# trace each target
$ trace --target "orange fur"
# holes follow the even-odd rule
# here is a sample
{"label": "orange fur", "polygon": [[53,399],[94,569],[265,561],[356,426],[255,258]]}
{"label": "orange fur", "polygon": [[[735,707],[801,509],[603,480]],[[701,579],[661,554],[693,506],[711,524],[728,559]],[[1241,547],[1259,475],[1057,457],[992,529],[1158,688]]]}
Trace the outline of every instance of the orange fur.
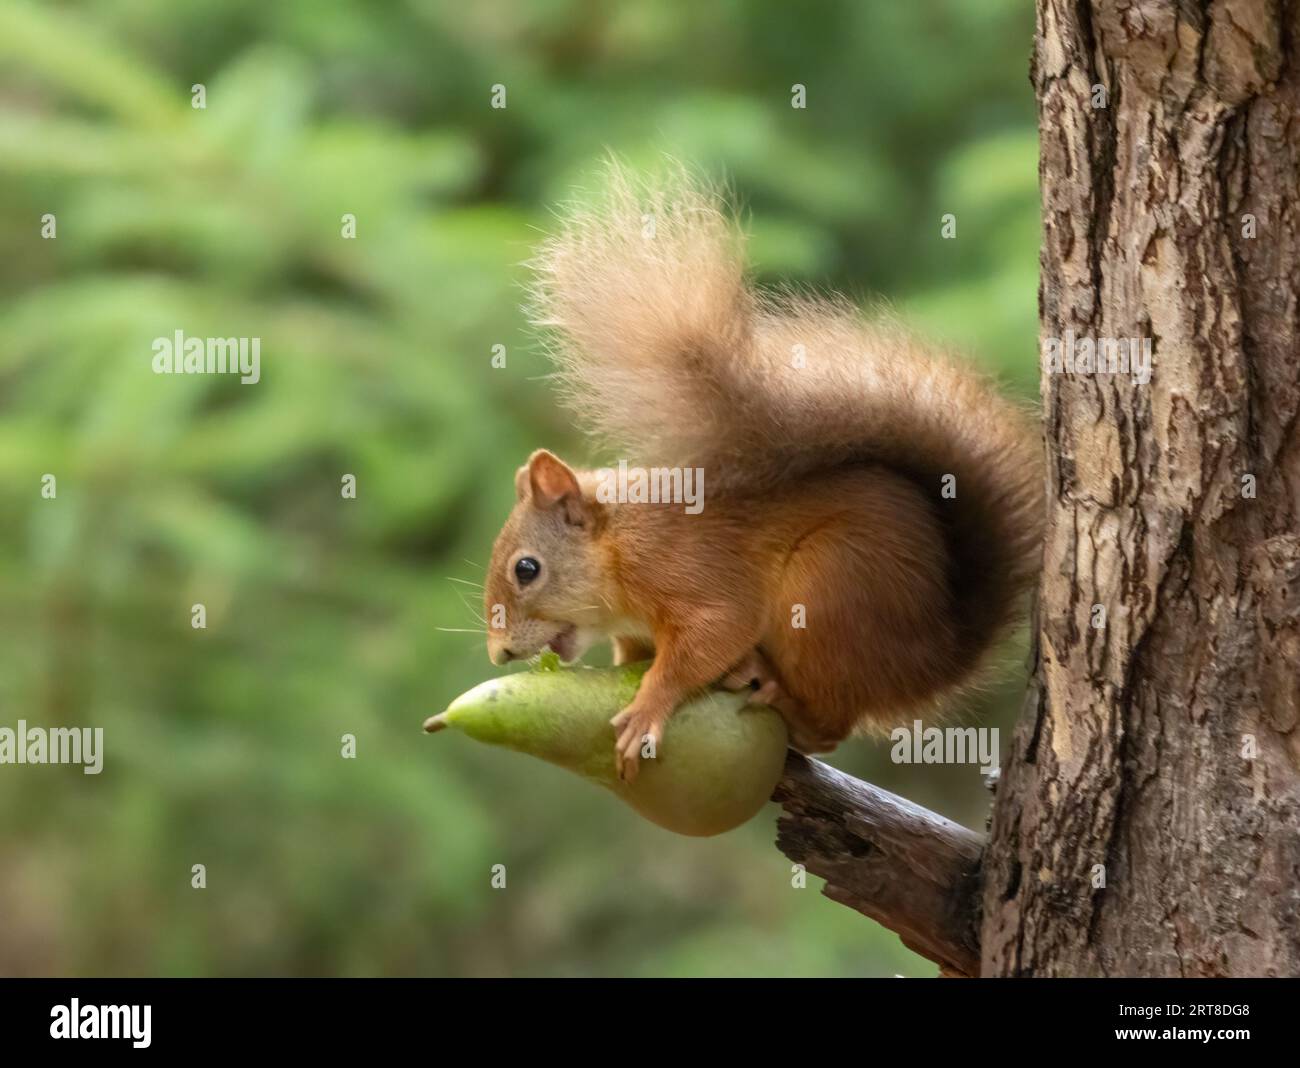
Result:
{"label": "orange fur", "polygon": [[[632,705],[617,718],[619,757],[631,775],[643,735],[660,736],[665,718],[692,692],[729,676],[740,685],[751,675],[788,719],[797,746],[830,748],[862,723],[887,723],[967,681],[1011,621],[1036,568],[1042,533],[1041,472],[1037,438],[1028,419],[971,367],[923,345],[893,323],[868,323],[842,300],[756,292],[745,280],[742,236],[713,191],[679,171],[661,186],[641,185],[613,166],[605,195],[575,209],[535,258],[534,320],[549,330],[564,395],[582,426],[632,465],[704,469],[705,510],[692,516],[680,505],[597,502],[591,472],[575,473],[544,452],[520,472],[518,504],[497,542],[487,582],[487,605],[504,604],[517,623],[489,640],[512,656],[529,654],[548,641],[580,647],[596,636],[613,637],[622,656],[655,647],[656,659]],[[524,551],[541,554],[546,583],[530,590],[513,581],[510,562]],[[944,476],[955,478],[955,498],[941,494]],[[801,604],[806,627],[791,625]]]}

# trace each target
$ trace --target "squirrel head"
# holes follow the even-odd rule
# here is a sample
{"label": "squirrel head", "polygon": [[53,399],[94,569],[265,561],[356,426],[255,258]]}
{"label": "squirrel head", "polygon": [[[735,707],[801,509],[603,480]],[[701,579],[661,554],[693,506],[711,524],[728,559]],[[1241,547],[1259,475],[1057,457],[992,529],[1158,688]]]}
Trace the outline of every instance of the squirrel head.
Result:
{"label": "squirrel head", "polygon": [[537,450],[515,476],[517,502],[495,542],[484,585],[489,657],[495,665],[528,658],[549,647],[566,662],[576,659],[601,636],[610,613],[602,597],[600,560],[596,541],[604,520],[604,506],[584,491],[577,473],[548,450]]}

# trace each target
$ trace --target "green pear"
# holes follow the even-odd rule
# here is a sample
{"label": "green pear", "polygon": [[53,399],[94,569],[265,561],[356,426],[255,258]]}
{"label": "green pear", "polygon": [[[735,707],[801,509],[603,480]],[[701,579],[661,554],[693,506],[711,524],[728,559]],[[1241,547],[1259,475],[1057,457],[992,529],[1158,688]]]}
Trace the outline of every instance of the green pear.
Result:
{"label": "green pear", "polygon": [[669,721],[655,758],[642,758],[638,776],[631,785],[620,780],[615,769],[613,717],[631,701],[649,664],[644,663],[613,668],[561,668],[552,653],[531,670],[490,680],[459,696],[444,712],[425,721],[427,732],[453,727],[480,741],[527,753],[566,768],[608,789],[650,821],[682,835],[707,836],[725,832],[749,820],[769,799],[783,769],[788,740],[785,723],[773,709],[747,704],[747,693],[707,692],[682,705]]}

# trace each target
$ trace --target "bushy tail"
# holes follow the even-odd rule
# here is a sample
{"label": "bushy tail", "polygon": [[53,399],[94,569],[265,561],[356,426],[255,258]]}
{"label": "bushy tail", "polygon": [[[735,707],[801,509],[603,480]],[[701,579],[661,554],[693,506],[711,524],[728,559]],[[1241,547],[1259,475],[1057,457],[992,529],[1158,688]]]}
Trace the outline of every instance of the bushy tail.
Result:
{"label": "bushy tail", "polygon": [[820,469],[862,461],[877,461],[916,480],[946,524],[954,590],[969,652],[985,649],[1014,615],[1019,595],[1035,572],[1042,534],[1041,461],[1032,422],[973,368],[924,346],[893,322],[868,322],[845,302],[787,293],[758,293],[746,285],[743,238],[716,190],[679,169],[659,183],[641,183],[613,164],[603,196],[575,207],[535,259],[534,320],[549,329],[564,396],[583,428],[620,456],[640,465],[703,466],[710,495],[757,494]]}

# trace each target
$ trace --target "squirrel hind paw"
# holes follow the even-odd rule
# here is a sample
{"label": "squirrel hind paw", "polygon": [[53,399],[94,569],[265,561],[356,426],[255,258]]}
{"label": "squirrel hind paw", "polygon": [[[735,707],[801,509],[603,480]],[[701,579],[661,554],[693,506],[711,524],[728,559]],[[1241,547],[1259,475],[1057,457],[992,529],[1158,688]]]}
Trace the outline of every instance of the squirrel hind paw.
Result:
{"label": "squirrel hind paw", "polygon": [[758,699],[758,694],[762,693],[769,698],[776,696],[780,689],[774,673],[765,656],[757,649],[752,649],[720,679],[719,685],[726,690],[734,692],[748,690],[752,691],[751,703],[768,703]]}
{"label": "squirrel hind paw", "polygon": [[788,739],[790,748],[806,756],[830,753],[837,748],[840,740],[834,740],[807,730],[799,725],[792,725],[787,718]]}

